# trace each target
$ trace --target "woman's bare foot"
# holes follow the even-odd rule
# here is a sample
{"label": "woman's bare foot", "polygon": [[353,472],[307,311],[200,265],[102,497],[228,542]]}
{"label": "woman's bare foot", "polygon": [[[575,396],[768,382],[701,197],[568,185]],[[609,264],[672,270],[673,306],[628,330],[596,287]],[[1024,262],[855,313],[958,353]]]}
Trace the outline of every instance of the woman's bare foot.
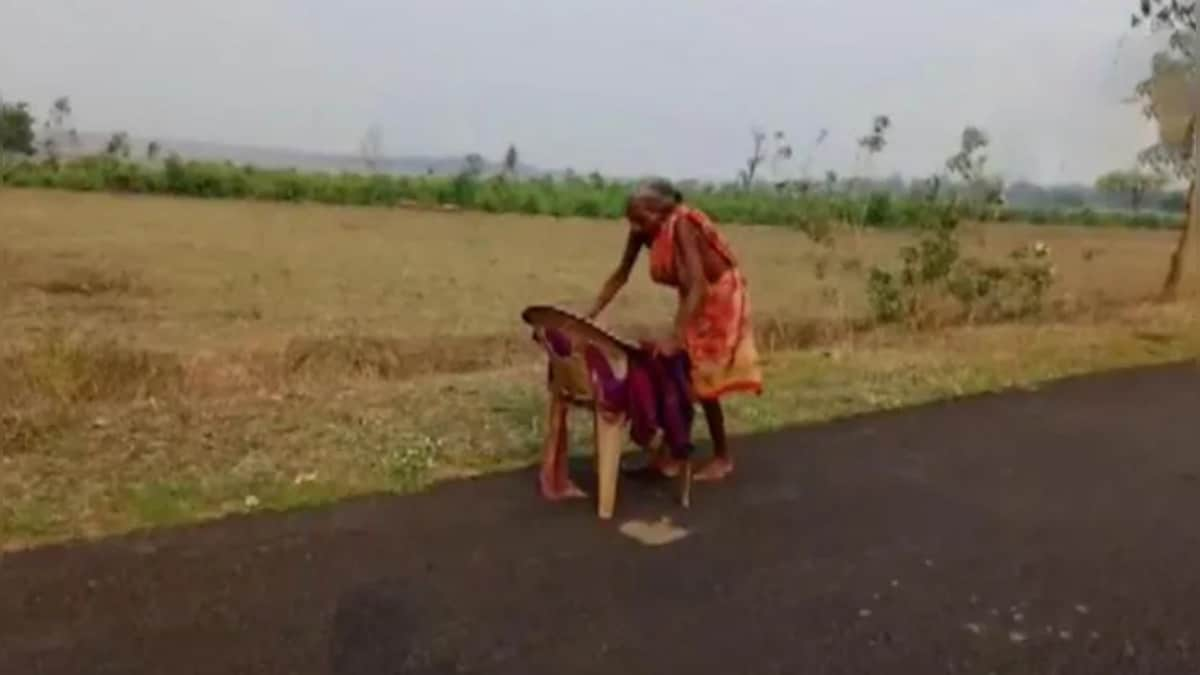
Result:
{"label": "woman's bare foot", "polygon": [[682,470],[684,462],[673,458],[664,452],[654,460],[653,466],[661,475],[667,478],[674,478],[678,476]]}
{"label": "woman's bare foot", "polygon": [[588,497],[587,493],[582,490],[567,477],[555,475],[542,471],[539,475],[539,485],[541,494],[544,499],[554,502],[576,499],[583,499]]}
{"label": "woman's bare foot", "polygon": [[694,473],[693,480],[700,482],[713,482],[723,480],[733,473],[734,467],[733,461],[727,457],[715,457]]}

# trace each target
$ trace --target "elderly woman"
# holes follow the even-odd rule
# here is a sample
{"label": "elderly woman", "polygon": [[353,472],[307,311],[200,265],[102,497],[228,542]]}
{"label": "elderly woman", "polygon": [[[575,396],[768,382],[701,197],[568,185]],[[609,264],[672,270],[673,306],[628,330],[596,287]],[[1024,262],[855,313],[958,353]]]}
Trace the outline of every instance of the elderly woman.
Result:
{"label": "elderly woman", "polygon": [[[695,480],[720,480],[730,475],[735,467],[729,450],[720,398],[736,392],[762,393],[762,378],[752,332],[746,281],[727,241],[705,214],[684,204],[681,195],[668,180],[652,180],[639,185],[628,200],[626,216],[631,226],[619,264],[604,285],[587,317],[595,318],[623,288],[642,249],[648,249],[650,279],[678,291],[679,301],[671,336],[657,345],[664,355],[683,351],[688,355],[692,397],[702,405],[713,443],[714,457],[694,475]],[[677,475],[681,463],[661,453],[656,459],[657,470],[668,476]]]}

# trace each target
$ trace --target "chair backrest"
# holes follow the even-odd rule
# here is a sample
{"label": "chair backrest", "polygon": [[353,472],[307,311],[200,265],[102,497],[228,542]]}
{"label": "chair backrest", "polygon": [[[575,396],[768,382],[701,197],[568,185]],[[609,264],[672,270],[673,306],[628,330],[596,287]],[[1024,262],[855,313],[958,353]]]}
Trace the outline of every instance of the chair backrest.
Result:
{"label": "chair backrest", "polygon": [[[568,342],[565,350],[559,350],[549,343],[545,330],[540,329],[535,331],[535,338],[546,347],[548,358],[548,385],[552,393],[578,404],[592,404],[596,398],[583,349],[578,345]],[[552,333],[558,333],[553,329],[549,329]]]}
{"label": "chair backrest", "polygon": [[[615,403],[611,399],[620,394],[618,385],[624,382],[628,371],[628,351],[636,348],[581,318],[555,308],[545,307],[530,307],[522,315],[524,320],[534,328],[534,339],[544,347],[548,357],[548,385],[553,393],[578,404],[587,405],[595,403],[598,396],[609,399],[607,403]],[[606,387],[606,391],[597,391],[597,385]]]}

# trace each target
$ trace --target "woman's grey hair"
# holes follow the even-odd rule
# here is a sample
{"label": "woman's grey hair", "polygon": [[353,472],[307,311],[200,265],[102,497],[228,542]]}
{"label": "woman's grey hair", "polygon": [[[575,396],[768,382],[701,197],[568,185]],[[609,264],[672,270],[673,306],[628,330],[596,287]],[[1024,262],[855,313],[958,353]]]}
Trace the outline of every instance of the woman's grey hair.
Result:
{"label": "woman's grey hair", "polygon": [[636,186],[630,196],[629,201],[645,198],[650,198],[676,204],[683,202],[682,193],[667,179],[650,179],[641,182]]}

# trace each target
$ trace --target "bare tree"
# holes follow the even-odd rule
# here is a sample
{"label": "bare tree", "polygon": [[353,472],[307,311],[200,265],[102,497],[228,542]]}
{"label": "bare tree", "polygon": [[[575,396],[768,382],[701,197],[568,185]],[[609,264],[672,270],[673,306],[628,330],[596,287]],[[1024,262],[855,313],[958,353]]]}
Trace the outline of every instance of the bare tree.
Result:
{"label": "bare tree", "polygon": [[[782,166],[794,158],[794,150],[784,131],[778,130],[773,133],[773,143],[770,151],[771,165],[771,173],[775,188],[779,192],[784,192],[793,182],[788,180],[783,174]],[[793,184],[798,188],[799,182]]]}
{"label": "bare tree", "polygon": [[889,115],[877,115],[872,122],[872,131],[859,139],[858,144],[863,148],[872,156],[882,151],[886,146],[887,141],[886,134],[891,126],[891,120]]}
{"label": "bare tree", "polygon": [[813,142],[810,146],[805,156],[801,173],[802,179],[807,180],[808,178],[813,158],[817,150],[825,141],[828,137],[828,130],[822,128]]}
{"label": "bare tree", "polygon": [[519,163],[519,156],[518,151],[515,145],[510,144],[505,154],[503,165],[505,175],[512,177],[517,175]]}
{"label": "bare tree", "polygon": [[[69,98],[64,96],[56,99],[53,103],[48,117],[53,126],[57,128],[62,129],[69,127],[69,122],[73,114],[73,109],[71,104]],[[72,134],[75,129],[71,129]]]}
{"label": "bare tree", "polygon": [[835,191],[839,182],[839,177],[836,171],[828,170],[825,174],[825,178],[824,182],[826,187],[827,192],[832,193]]}
{"label": "bare tree", "polygon": [[64,146],[76,147],[79,143],[78,133],[71,123],[73,111],[69,98],[64,96],[58,98],[53,102],[43,123],[42,151],[49,160],[56,163],[60,152]]}
{"label": "bare tree", "polygon": [[939,173],[935,173],[927,179],[922,181],[920,193],[928,202],[936,202],[940,195],[943,182],[943,177]]}
{"label": "bare tree", "polygon": [[373,124],[368,127],[360,144],[360,155],[368,171],[373,173],[378,171],[384,155],[384,138],[382,128],[377,124]]}
{"label": "bare tree", "polygon": [[471,178],[479,178],[484,172],[487,164],[481,154],[475,153],[470,153],[464,159],[464,165],[462,175]]}
{"label": "bare tree", "polygon": [[[858,192],[860,187],[865,186],[870,189],[873,162],[876,155],[883,151],[887,143],[887,133],[891,127],[891,117],[885,114],[877,115],[872,119],[870,131],[858,139],[857,144],[860,149],[855,161],[855,173],[847,181],[847,188],[852,192]],[[863,152],[867,153],[864,159]]]}
{"label": "bare tree", "polygon": [[946,162],[946,168],[952,175],[956,175],[965,182],[970,183],[982,177],[988,156],[978,153],[989,145],[990,140],[984,131],[974,126],[966,126],[961,135],[959,151],[949,157]]}
{"label": "bare tree", "polygon": [[752,185],[757,173],[758,168],[767,158],[766,146],[767,136],[766,132],[759,128],[755,128],[751,130],[753,146],[751,155],[746,159],[746,168],[739,172],[739,180],[744,188],[748,188]]}
{"label": "bare tree", "polygon": [[1152,31],[1169,32],[1168,48],[1153,57],[1150,76],[1137,86],[1136,94],[1144,102],[1144,114],[1158,122],[1160,141],[1138,155],[1142,162],[1156,169],[1172,171],[1177,176],[1188,181],[1187,219],[1169,263],[1161,297],[1169,300],[1177,297],[1185,285],[1191,291],[1200,290],[1200,205],[1196,186],[1198,175],[1195,164],[1200,163],[1200,137],[1197,133],[1197,88],[1200,84],[1200,41],[1197,37],[1200,8],[1195,0],[1138,0],[1130,21],[1135,28],[1147,23]]}
{"label": "bare tree", "polygon": [[866,152],[865,160],[860,153],[855,163],[863,175],[851,177],[850,186],[851,190],[855,190],[858,185],[864,184],[869,186],[875,156],[882,152],[887,144],[887,133],[891,127],[891,119],[889,115],[881,114],[875,116],[872,120],[870,132],[859,138],[857,143],[861,150]]}
{"label": "bare tree", "polygon": [[[995,207],[1000,205],[1003,199],[1004,185],[1002,180],[993,176],[989,177],[985,172],[988,157],[981,152],[990,145],[990,139],[986,132],[977,127],[968,125],[961,134],[959,151],[949,157],[945,165],[948,173],[961,179],[963,183],[962,187],[968,197],[979,202]],[[954,192],[954,199],[958,197],[958,191]],[[935,186],[940,189],[940,180]]]}
{"label": "bare tree", "polygon": [[157,141],[150,141],[147,146],[146,153],[146,158],[150,161],[155,161],[161,153],[161,144]]}
{"label": "bare tree", "polygon": [[122,131],[114,133],[110,138],[106,145],[105,153],[113,157],[123,159],[129,159],[131,152],[130,139],[128,133]]}

